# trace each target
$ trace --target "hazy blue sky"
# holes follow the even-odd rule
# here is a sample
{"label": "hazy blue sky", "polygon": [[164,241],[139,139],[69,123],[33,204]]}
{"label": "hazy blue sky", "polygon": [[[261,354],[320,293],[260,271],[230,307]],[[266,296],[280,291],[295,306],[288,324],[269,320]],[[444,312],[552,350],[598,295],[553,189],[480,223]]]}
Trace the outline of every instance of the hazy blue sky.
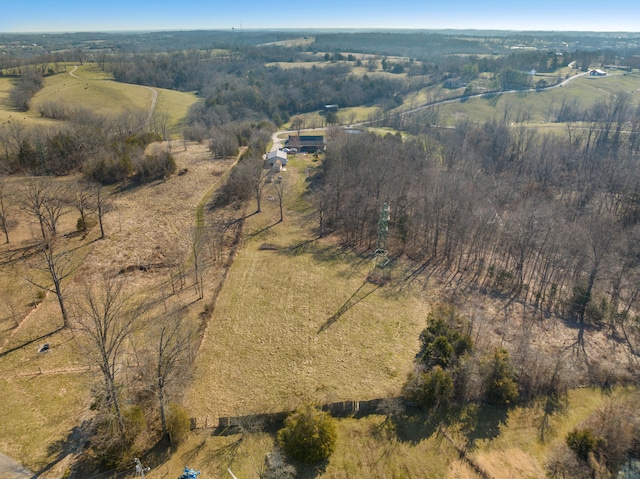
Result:
{"label": "hazy blue sky", "polygon": [[451,1],[387,0],[323,0],[310,2],[285,0],[272,2],[261,0],[109,0],[103,1],[81,0],[3,0],[4,7],[0,8],[0,32],[151,30],[211,29],[313,28],[455,28],[537,30],[640,31],[640,0],[597,1],[593,0],[537,0],[524,3],[517,0],[455,0]]}

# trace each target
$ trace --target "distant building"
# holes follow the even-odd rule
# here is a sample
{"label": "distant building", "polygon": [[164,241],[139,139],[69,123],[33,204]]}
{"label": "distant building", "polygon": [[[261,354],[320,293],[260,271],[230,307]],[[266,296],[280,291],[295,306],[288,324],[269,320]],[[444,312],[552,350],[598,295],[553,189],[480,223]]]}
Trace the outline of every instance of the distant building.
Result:
{"label": "distant building", "polygon": [[467,83],[460,78],[450,78],[446,80],[445,81],[443,85],[444,88],[451,89],[466,88],[467,84]]}
{"label": "distant building", "polygon": [[606,76],[607,74],[605,71],[597,69],[592,69],[594,70],[590,70],[589,75],[592,76]]}
{"label": "distant building", "polygon": [[288,157],[287,153],[283,151],[278,149],[279,150],[270,151],[267,155],[266,160],[268,164],[273,166],[279,161],[281,166],[286,166]]}
{"label": "distant building", "polygon": [[315,153],[317,151],[323,151],[325,147],[324,138],[323,136],[302,136],[290,135],[288,140],[285,141],[285,145],[289,148],[295,148],[299,152]]}
{"label": "distant building", "polygon": [[339,108],[339,105],[335,104],[325,104],[324,107],[325,111],[330,111],[337,112]]}

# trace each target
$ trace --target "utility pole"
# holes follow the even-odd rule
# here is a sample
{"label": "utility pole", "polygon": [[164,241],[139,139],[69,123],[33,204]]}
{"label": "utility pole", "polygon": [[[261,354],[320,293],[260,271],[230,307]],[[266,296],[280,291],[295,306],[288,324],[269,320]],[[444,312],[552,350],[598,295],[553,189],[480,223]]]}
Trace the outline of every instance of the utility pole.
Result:
{"label": "utility pole", "polygon": [[136,473],[143,479],[145,478],[145,472],[149,472],[150,471],[150,467],[143,467],[143,466],[138,458],[134,458],[134,461],[136,465]]}

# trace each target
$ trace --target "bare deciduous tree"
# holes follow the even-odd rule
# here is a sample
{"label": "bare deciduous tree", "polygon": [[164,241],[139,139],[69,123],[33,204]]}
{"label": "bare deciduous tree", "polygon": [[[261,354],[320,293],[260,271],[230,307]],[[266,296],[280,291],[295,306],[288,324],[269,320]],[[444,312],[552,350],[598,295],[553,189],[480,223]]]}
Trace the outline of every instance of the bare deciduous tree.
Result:
{"label": "bare deciduous tree", "polygon": [[0,226],[5,236],[5,242],[8,243],[10,242],[9,235],[9,227],[10,225],[8,217],[8,200],[11,196],[9,192],[5,178],[0,178]]}
{"label": "bare deciduous tree", "polygon": [[26,277],[27,281],[41,289],[55,294],[58,300],[63,320],[63,327],[69,327],[69,315],[66,306],[63,285],[63,281],[68,278],[75,272],[75,268],[72,262],[71,253],[62,249],[58,238],[49,236],[41,246],[38,263],[32,264],[32,269],[43,271],[51,278],[53,285],[49,286],[44,284],[38,280]]}
{"label": "bare deciduous tree", "polygon": [[192,355],[193,335],[183,322],[180,313],[176,311],[168,313],[158,321],[154,332],[156,381],[155,388],[158,400],[162,431],[164,436],[168,437],[166,413],[168,390],[171,385],[187,378],[187,373]]}
{"label": "bare deciduous tree", "polygon": [[92,205],[92,190],[91,185],[83,181],[77,181],[75,184],[69,195],[69,204],[79,211],[80,216],[80,220],[78,224],[79,228],[83,231],[87,231],[87,215],[91,209]]}
{"label": "bare deciduous tree", "polygon": [[125,427],[119,398],[117,381],[121,359],[125,344],[137,327],[137,316],[133,310],[129,308],[129,297],[125,292],[123,282],[105,275],[98,284],[86,287],[83,300],[77,302],[75,309],[75,315],[76,328],[86,340],[86,349],[87,357],[99,367],[102,374],[105,406],[112,411],[115,416],[120,435],[124,435]]}
{"label": "bare deciduous tree", "polygon": [[203,252],[203,247],[206,242],[205,237],[205,231],[203,227],[195,226],[191,232],[191,250],[194,268],[195,284],[196,292],[198,295],[199,299],[203,299],[204,295],[202,270],[204,257]]}
{"label": "bare deciduous tree", "polygon": [[48,239],[57,235],[57,227],[59,219],[63,215],[66,202],[67,202],[67,192],[62,186],[58,185],[51,179],[34,179],[29,182],[23,196],[23,206],[26,211],[38,221],[43,239],[46,243]]}

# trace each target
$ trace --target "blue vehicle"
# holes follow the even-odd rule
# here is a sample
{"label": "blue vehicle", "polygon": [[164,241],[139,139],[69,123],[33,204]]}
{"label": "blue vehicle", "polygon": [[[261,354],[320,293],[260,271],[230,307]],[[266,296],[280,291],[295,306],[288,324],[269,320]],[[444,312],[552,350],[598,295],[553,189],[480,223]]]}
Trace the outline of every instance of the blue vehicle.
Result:
{"label": "blue vehicle", "polygon": [[202,472],[198,471],[194,471],[194,470],[187,467],[186,466],[183,472],[183,474],[177,479],[196,479],[196,477]]}

